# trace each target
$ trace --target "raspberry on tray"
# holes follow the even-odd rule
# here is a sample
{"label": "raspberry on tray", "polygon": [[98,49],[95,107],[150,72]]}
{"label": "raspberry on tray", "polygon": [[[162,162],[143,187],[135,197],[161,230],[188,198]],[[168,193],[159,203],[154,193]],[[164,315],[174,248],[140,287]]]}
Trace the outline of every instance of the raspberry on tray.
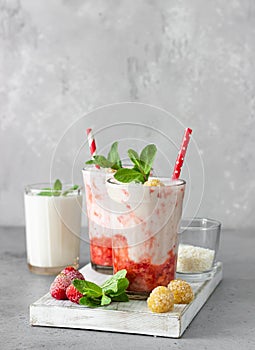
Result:
{"label": "raspberry on tray", "polygon": [[66,292],[68,288],[71,284],[73,280],[78,279],[83,280],[85,279],[83,275],[77,270],[73,267],[71,266],[67,266],[66,268],[61,271],[61,272],[55,279],[52,283],[50,287],[50,293],[53,298],[60,300],[65,300],[68,298],[66,294]]}
{"label": "raspberry on tray", "polygon": [[83,298],[83,294],[82,294],[77,290],[73,284],[69,285],[66,291],[66,295],[69,300],[75,303],[79,304],[79,301],[82,296]]}
{"label": "raspberry on tray", "polygon": [[50,287],[50,293],[52,297],[59,300],[63,300],[67,299],[66,292],[67,287],[71,284],[71,279],[67,276],[64,274],[62,273],[58,275],[53,282]]}
{"label": "raspberry on tray", "polygon": [[84,280],[84,276],[76,269],[72,266],[68,266],[60,272],[63,274],[64,274],[70,278],[72,282],[75,279],[80,279]]}

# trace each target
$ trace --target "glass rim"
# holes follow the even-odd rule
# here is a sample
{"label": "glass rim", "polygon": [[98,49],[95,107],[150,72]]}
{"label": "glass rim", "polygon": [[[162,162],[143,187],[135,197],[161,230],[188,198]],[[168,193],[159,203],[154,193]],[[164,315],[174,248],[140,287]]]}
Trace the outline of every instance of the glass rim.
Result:
{"label": "glass rim", "polygon": [[[76,184],[68,183],[62,183],[62,189],[60,190],[54,190],[53,185],[54,187],[54,183],[46,182],[42,182],[40,183],[36,183],[30,184],[25,186],[24,189],[25,194],[30,193],[28,192],[35,193],[39,191],[48,192],[50,192],[49,193],[53,191],[60,194],[68,190],[69,193],[75,193],[80,194],[83,188],[81,185],[76,185],[79,187],[75,189],[70,189]],[[48,186],[51,189],[47,189]]]}
{"label": "glass rim", "polygon": [[[186,181],[182,179],[172,180],[171,178],[167,177],[159,176],[161,177],[155,177],[155,179],[162,179],[169,180],[170,182],[170,183],[163,186],[144,186],[146,189],[146,187],[151,188],[151,187],[155,188],[159,188],[161,189],[165,187],[177,187],[182,186],[186,184]],[[113,178],[109,178],[111,179],[107,179],[106,183],[107,182],[112,185],[123,186],[140,186],[145,184],[132,182],[128,183],[112,182]],[[153,175],[152,178],[154,178]],[[117,181],[116,179],[115,181]]]}
{"label": "glass rim", "polygon": [[[205,217],[185,217],[180,220],[180,226],[179,231],[183,231],[181,232],[188,230],[194,231],[200,229],[198,230],[205,231],[210,230],[216,228],[221,228],[222,223],[220,221],[213,219]],[[202,222],[212,224],[209,226],[204,227],[198,224]],[[197,222],[196,226],[192,226],[190,225],[194,222]],[[187,224],[183,224],[186,220]]]}
{"label": "glass rim", "polygon": [[[100,172],[100,170],[104,170],[105,173],[109,173],[110,174],[115,172],[118,171],[109,167],[101,167],[97,168],[95,164],[88,164],[82,168],[82,171],[91,171]],[[127,167],[132,167],[135,165],[132,163],[123,163],[122,166]],[[106,171],[110,169],[111,169],[111,171]],[[154,168],[150,169],[153,170],[153,169]]]}
{"label": "glass rim", "polygon": [[[81,171],[87,172],[85,171],[98,172],[99,174],[100,170],[102,173],[102,169],[105,173],[108,173],[107,170],[112,168],[106,168],[102,167],[98,168],[93,164],[89,164],[81,169],[83,170]],[[115,171],[113,169],[112,172],[109,171],[109,174],[113,172]]]}

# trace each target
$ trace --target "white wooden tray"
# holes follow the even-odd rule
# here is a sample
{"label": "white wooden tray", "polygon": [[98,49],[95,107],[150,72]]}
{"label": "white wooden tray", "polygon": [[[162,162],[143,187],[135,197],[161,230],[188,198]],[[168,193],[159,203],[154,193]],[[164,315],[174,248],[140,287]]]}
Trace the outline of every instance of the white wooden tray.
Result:
{"label": "white wooden tray", "polygon": [[[35,326],[60,327],[95,330],[130,333],[158,336],[177,338],[181,337],[183,333],[192,320],[205,303],[211,294],[222,279],[222,263],[217,262],[214,273],[210,280],[202,282],[191,283],[193,290],[195,293],[195,298],[191,304],[187,305],[175,305],[174,310],[170,312],[162,314],[158,314],[150,312],[147,307],[146,301],[132,300],[128,302],[113,303],[105,307],[95,308],[89,308],[75,304],[69,301],[58,301],[51,297],[49,293],[44,296],[30,306],[30,325]],[[86,279],[101,284],[110,276],[94,272],[89,263],[80,270],[84,275]]]}

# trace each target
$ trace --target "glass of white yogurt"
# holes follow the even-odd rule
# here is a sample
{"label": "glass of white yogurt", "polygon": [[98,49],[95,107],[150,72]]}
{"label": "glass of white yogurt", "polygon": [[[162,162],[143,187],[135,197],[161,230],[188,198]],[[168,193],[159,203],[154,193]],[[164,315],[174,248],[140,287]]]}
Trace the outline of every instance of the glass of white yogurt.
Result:
{"label": "glass of white yogurt", "polygon": [[66,265],[71,265],[77,268],[79,264],[81,224],[82,202],[81,186],[64,184],[60,190],[53,190],[53,184],[43,183],[26,186],[24,195],[25,205],[26,237],[27,259],[29,270],[35,273],[51,275],[59,273]]}

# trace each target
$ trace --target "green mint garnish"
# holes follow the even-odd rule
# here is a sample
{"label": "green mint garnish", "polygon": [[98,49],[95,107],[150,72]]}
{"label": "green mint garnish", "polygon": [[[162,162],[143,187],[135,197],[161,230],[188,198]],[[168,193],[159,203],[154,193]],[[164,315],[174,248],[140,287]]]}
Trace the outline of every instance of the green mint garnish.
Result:
{"label": "green mint garnish", "polygon": [[73,191],[77,190],[79,187],[79,185],[75,185],[73,186],[62,193],[63,196],[65,196],[72,192]]}
{"label": "green mint garnish", "polygon": [[100,300],[91,298],[86,296],[82,296],[84,297],[80,298],[79,302],[81,305],[85,305],[89,307],[99,307],[100,305]]}
{"label": "green mint garnish", "polygon": [[103,294],[101,300],[101,304],[102,306],[109,305],[111,302],[112,301],[110,297],[109,297],[105,294]]}
{"label": "green mint garnish", "polygon": [[128,183],[133,182],[144,183],[146,180],[144,176],[139,170],[124,168],[120,169],[114,174],[115,179],[119,181],[119,182]]}
{"label": "green mint garnish", "polygon": [[62,189],[62,184],[60,180],[58,179],[57,179],[54,184],[53,189],[56,191],[61,191]]}
{"label": "green mint garnish", "polygon": [[[154,160],[156,155],[157,149],[155,145],[153,144],[149,144],[151,145],[147,145],[142,151],[140,155],[140,164],[143,168],[144,173],[149,176]],[[147,177],[147,179],[146,182],[148,179]]]}
{"label": "green mint garnish", "polygon": [[96,155],[90,160],[85,163],[88,164],[94,164],[99,166],[103,168],[111,168],[115,170],[121,169],[122,165],[118,151],[118,142],[114,142],[112,145],[107,157],[107,159],[105,156],[101,155]]}
{"label": "green mint garnish", "polygon": [[118,149],[118,142],[114,142],[112,145],[107,157],[108,161],[112,162],[113,164],[114,165],[110,168],[117,170],[122,167],[122,165],[119,154]]}
{"label": "green mint garnish", "polygon": [[152,166],[156,155],[157,149],[154,144],[149,144],[142,150],[140,156],[139,156],[137,152],[131,149],[128,150],[128,154],[130,159],[135,166],[131,169],[123,168],[118,170],[114,175],[115,179],[121,182],[125,183],[136,182],[143,183],[147,181],[149,177]]}
{"label": "green mint garnish", "polygon": [[115,165],[103,156],[101,155],[96,155],[95,154],[94,159],[87,161],[86,164],[94,164],[98,165],[103,168],[110,168]]}
{"label": "green mint garnish", "polygon": [[83,294],[90,297],[95,298],[101,297],[103,293],[102,288],[96,284],[92,282],[83,280],[75,280],[76,283],[74,284],[77,289]]}
{"label": "green mint garnish", "polygon": [[61,195],[62,185],[61,181],[58,179],[57,179],[54,184],[53,188],[54,192],[53,195],[55,196],[59,196]]}
{"label": "green mint garnish", "polygon": [[131,149],[128,150],[128,155],[131,161],[134,165],[133,168],[123,168],[118,151],[118,142],[114,142],[112,145],[107,157],[100,155],[96,155],[90,160],[85,163],[97,165],[102,168],[111,168],[117,171],[114,175],[115,179],[121,182],[126,183],[135,182],[139,183],[143,183],[147,181],[149,177],[152,166],[156,155],[157,149],[154,144],[150,144],[145,147],[141,152],[140,157],[135,150]]}
{"label": "green mint garnish", "polygon": [[125,292],[116,296],[113,296],[111,297],[112,301],[121,302],[128,302],[129,300],[128,296]]}
{"label": "green mint garnish", "polygon": [[72,283],[79,292],[83,294],[83,296],[79,302],[81,305],[85,305],[89,307],[96,307],[108,305],[113,301],[125,302],[129,301],[128,297],[126,293],[126,290],[129,284],[129,280],[125,277],[127,272],[126,270],[120,270],[114,275],[106,281],[100,286],[92,282],[88,281],[75,279]]}
{"label": "green mint garnish", "polygon": [[52,196],[53,194],[52,193],[52,189],[50,188],[43,188],[41,192],[36,195],[45,196]]}
{"label": "green mint garnish", "polygon": [[118,281],[120,279],[125,278],[127,272],[124,268],[123,270],[121,270],[116,273],[110,278],[104,282],[101,286],[101,288],[105,290],[114,288],[114,287]]}
{"label": "green mint garnish", "polygon": [[62,193],[62,184],[60,180],[58,179],[54,182],[53,188],[43,188],[41,192],[36,195],[43,196],[58,196],[62,195],[65,196],[67,195],[73,191],[78,189],[80,187],[77,185],[75,185],[68,189]]}

